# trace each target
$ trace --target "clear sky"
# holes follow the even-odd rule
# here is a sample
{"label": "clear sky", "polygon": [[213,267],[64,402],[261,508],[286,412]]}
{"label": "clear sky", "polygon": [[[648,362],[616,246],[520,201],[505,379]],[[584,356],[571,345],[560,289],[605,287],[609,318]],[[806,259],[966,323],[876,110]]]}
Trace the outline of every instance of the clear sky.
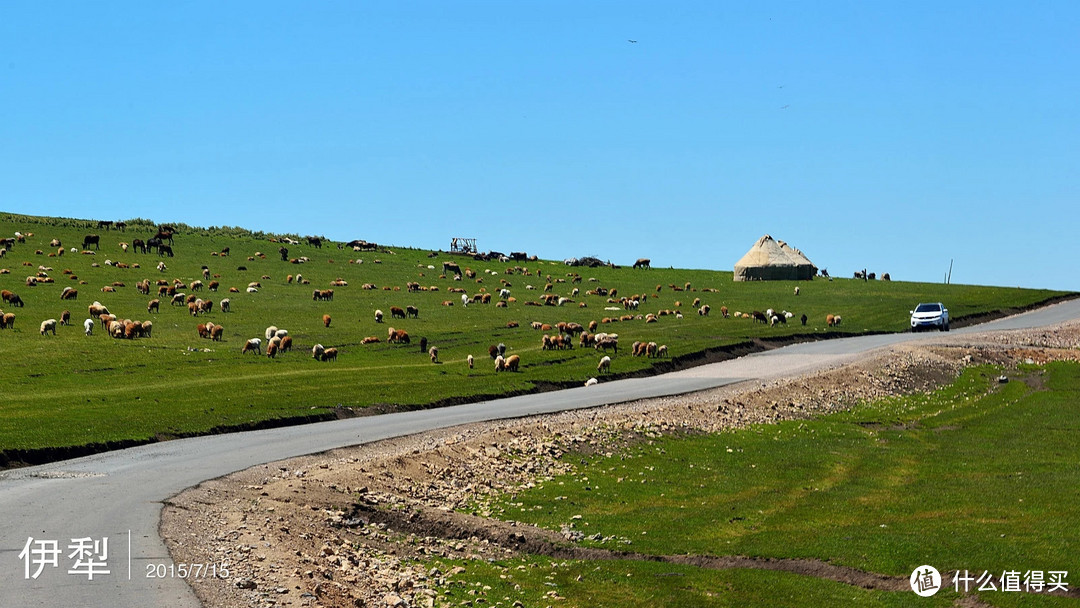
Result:
{"label": "clear sky", "polygon": [[1080,2],[682,2],[588,1],[102,2],[13,0],[0,3],[0,211],[101,219],[148,218],[446,249],[452,236],[476,237],[481,250],[523,251],[551,258],[591,255],[625,265],[646,256],[656,265],[728,270],[763,233],[787,241],[837,277],[863,268],[901,280],[941,281],[954,259],[953,282],[1080,290],[1080,266],[1073,251],[1080,224],[1080,120],[1075,109],[1080,95]]}

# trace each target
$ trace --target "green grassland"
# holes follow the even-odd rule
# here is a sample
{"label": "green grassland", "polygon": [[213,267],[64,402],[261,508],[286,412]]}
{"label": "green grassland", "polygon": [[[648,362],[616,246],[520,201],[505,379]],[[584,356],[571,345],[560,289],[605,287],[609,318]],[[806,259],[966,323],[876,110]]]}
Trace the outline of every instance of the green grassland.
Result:
{"label": "green grassland", "polygon": [[[815,559],[868,572],[907,577],[920,564],[935,565],[951,587],[954,572],[1074,571],[1080,533],[1073,524],[1080,519],[1080,471],[1072,465],[1080,445],[1080,364],[1072,362],[1023,369],[1024,377],[998,385],[1000,370],[984,367],[967,369],[955,384],[929,395],[889,399],[814,420],[786,422],[715,434],[640,441],[609,455],[566,454],[576,470],[519,493],[502,496],[495,510],[503,517],[557,530],[571,523],[587,534],[581,544],[655,555],[701,555]],[[833,584],[813,579],[785,583],[779,574],[763,571],[705,573],[689,568],[677,575],[679,589],[665,589],[654,571],[672,566],[572,561],[561,567],[572,575],[557,577],[559,593],[574,599],[565,605],[783,605],[789,599],[788,583],[810,599],[828,591]],[[469,563],[461,580],[493,586],[488,598],[544,593],[547,573],[557,569],[548,558],[539,557],[494,565]],[[1075,599],[1011,592],[980,592],[979,599],[989,605],[1076,605]],[[629,573],[639,578],[650,592],[665,594],[661,599],[617,595],[602,581]],[[628,540],[628,545],[588,540],[592,534]],[[453,587],[453,598],[468,592],[469,584]],[[507,589],[507,571],[522,589]],[[906,602],[931,603],[907,592]],[[882,592],[873,601],[886,603],[891,594]],[[724,598],[705,600],[710,591]]]}
{"label": "green grassland", "polygon": [[[541,335],[529,323],[588,322],[625,313],[606,310],[607,298],[583,294],[598,286],[617,289],[620,295],[649,294],[639,313],[681,309],[684,317],[664,316],[655,324],[637,320],[602,325],[601,331],[618,332],[622,347],[611,368],[615,374],[646,373],[671,361],[629,357],[628,345],[636,340],[666,343],[674,359],[766,338],[805,338],[906,330],[908,310],[918,301],[946,301],[953,318],[1030,306],[1064,294],[1053,291],[841,279],[800,283],[801,295],[794,296],[794,282],[733,283],[731,272],[683,269],[571,268],[558,261],[500,263],[398,247],[382,247],[376,252],[356,252],[328,243],[321,250],[307,245],[289,246],[291,257],[308,256],[307,264],[282,262],[269,235],[228,228],[199,229],[179,226],[172,258],[122,251],[119,243],[152,236],[150,224],[132,220],[126,232],[100,230],[94,222],[2,214],[0,235],[32,234],[0,260],[0,287],[21,295],[25,308],[2,307],[17,316],[14,328],[0,331],[0,377],[5,395],[0,423],[0,452],[148,440],[284,421],[332,416],[336,409],[386,405],[418,407],[582,382],[594,374],[599,355],[591,349],[541,351]],[[199,319],[163,300],[159,314],[147,313],[148,297],[135,291],[138,280],[200,280],[203,265],[220,278],[221,291],[198,294],[214,301],[230,297],[232,313],[213,312]],[[153,320],[152,338],[114,341],[97,326],[92,337],[82,334],[88,305],[97,299],[122,319]],[[296,350],[270,359],[240,352],[247,338],[261,337],[269,324],[290,330]],[[463,307],[453,287],[497,293],[504,279],[517,301],[505,308],[478,304]],[[745,319],[721,318],[720,306],[736,311],[787,309],[797,316],[785,326],[769,327]],[[487,353],[488,346],[501,342],[522,359],[521,372],[496,374]],[[578,286],[583,292],[564,307],[531,307],[523,303],[538,298],[549,275],[559,296]],[[439,277],[443,260],[453,260],[476,271],[482,282]],[[40,321],[59,317],[64,308],[72,311],[72,326],[59,328],[56,336],[39,336]],[[225,327],[223,342],[200,339],[194,327],[208,320]],[[315,362],[309,350],[316,342],[341,351],[337,362]],[[100,248],[93,256],[70,252],[89,233],[101,234]],[[387,326],[407,330],[415,342],[409,346],[386,344]],[[349,285],[335,288],[334,301],[312,301],[312,289],[328,289],[340,277]],[[415,343],[421,335],[439,349],[440,364],[432,364]],[[419,319],[389,319],[389,307],[418,306]],[[24,279],[40,269],[56,282],[27,287]],[[695,297],[713,308],[710,317],[697,316],[690,304]],[[77,301],[60,301],[64,285],[79,289]],[[435,289],[410,294],[404,287],[410,280]],[[826,314],[843,315],[841,327],[825,328]],[[302,274],[311,284],[286,283],[289,274]],[[60,257],[48,244],[56,237],[67,251]],[[505,273],[514,266],[529,268],[531,276]],[[568,282],[572,271],[584,277],[580,286]],[[383,309],[387,322],[376,324],[374,310]],[[258,293],[245,293],[247,284],[261,282]],[[361,345],[365,336],[378,336],[381,343]],[[103,286],[124,283],[113,293],[102,293]],[[796,321],[804,312],[811,319],[805,328]],[[477,359],[473,370],[464,363],[469,353]],[[230,257],[212,255],[225,247],[232,249]],[[129,269],[106,265],[106,260],[128,264]],[[324,313],[333,318],[330,328],[322,326]],[[673,291],[687,282],[692,291]],[[155,269],[163,258],[167,271]]]}

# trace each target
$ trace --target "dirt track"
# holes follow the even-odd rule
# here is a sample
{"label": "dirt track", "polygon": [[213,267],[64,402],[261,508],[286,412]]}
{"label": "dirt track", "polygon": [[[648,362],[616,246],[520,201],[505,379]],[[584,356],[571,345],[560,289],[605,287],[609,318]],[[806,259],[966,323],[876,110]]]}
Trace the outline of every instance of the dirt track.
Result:
{"label": "dirt track", "polygon": [[[657,559],[621,550],[574,547],[575,531],[554,532],[494,519],[490,507],[481,507],[480,517],[452,512],[467,501],[484,505],[486,497],[558,474],[567,468],[559,458],[567,449],[614,451],[624,442],[674,431],[710,432],[753,424],[815,416],[843,409],[863,400],[929,390],[953,379],[964,366],[990,361],[1010,366],[1022,361],[1041,363],[1057,359],[1080,359],[1080,323],[1051,329],[968,336],[945,336],[934,346],[894,348],[855,364],[817,371],[800,377],[726,387],[678,397],[646,400],[554,415],[460,427],[256,467],[193,488],[172,499],[163,511],[162,533],[177,563],[229,562],[232,572],[229,580],[199,579],[193,585],[204,606],[426,606],[435,604],[444,573],[423,571],[400,561],[410,556],[505,557],[522,551],[564,558],[615,559]],[[686,556],[683,561],[704,567],[753,567],[788,570],[876,589],[905,589],[908,581],[803,560],[755,560],[737,556]]]}

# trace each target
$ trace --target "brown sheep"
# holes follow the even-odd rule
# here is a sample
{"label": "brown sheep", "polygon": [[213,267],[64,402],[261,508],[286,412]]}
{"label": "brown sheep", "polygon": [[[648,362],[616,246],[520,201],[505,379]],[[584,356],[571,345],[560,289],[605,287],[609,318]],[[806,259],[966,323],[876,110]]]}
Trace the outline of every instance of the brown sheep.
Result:
{"label": "brown sheep", "polygon": [[439,363],[438,358],[438,347],[433,346],[429,349],[428,353],[432,363],[435,364]]}
{"label": "brown sheep", "polygon": [[519,323],[515,321],[511,321],[507,323],[506,327],[509,328],[515,328],[519,327]]}
{"label": "brown sheep", "polygon": [[338,354],[338,350],[333,347],[325,349],[321,356],[321,360],[325,362],[328,361],[336,361]]}
{"label": "brown sheep", "polygon": [[405,310],[401,308],[393,305],[390,309],[392,319],[397,318],[406,319]]}
{"label": "brown sheep", "polygon": [[287,335],[287,336],[282,337],[278,346],[279,352],[286,352],[291,351],[293,343],[292,337]]}
{"label": "brown sheep", "polygon": [[78,292],[76,289],[69,287],[65,287],[62,292],[60,298],[62,300],[74,300],[78,298]]}
{"label": "brown sheep", "polygon": [[61,313],[60,320],[60,324],[65,326],[70,325],[70,318],[71,314],[70,310],[65,310]]}
{"label": "brown sheep", "polygon": [[367,344],[376,343],[380,342],[379,338],[375,336],[369,336],[362,339],[361,344]]}
{"label": "brown sheep", "polygon": [[827,326],[831,327],[834,325],[835,317],[833,314],[828,314],[826,317],[826,322]]}
{"label": "brown sheep", "polygon": [[15,313],[4,313],[0,319],[0,329],[9,328],[13,328],[15,319]]}
{"label": "brown sheep", "polygon": [[519,355],[510,355],[505,361],[504,368],[505,366],[505,371],[515,372],[519,371],[520,359]]}
{"label": "brown sheep", "polygon": [[223,334],[223,327],[219,325],[215,325],[211,331],[211,337],[213,341],[221,341]]}
{"label": "brown sheep", "polygon": [[266,351],[266,356],[269,358],[274,358],[278,352],[279,348],[278,343],[272,342],[268,344]]}
{"label": "brown sheep", "polygon": [[324,327],[329,328],[331,323],[331,317],[329,314],[325,314],[322,316],[323,324],[324,322]]}
{"label": "brown sheep", "polygon": [[206,325],[207,324],[199,324],[196,329],[198,334],[200,338],[210,338],[210,333]]}

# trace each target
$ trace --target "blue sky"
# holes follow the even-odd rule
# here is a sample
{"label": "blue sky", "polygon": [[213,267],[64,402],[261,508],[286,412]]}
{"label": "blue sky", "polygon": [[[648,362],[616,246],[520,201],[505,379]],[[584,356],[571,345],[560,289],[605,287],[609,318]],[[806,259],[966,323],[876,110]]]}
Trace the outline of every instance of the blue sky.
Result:
{"label": "blue sky", "polygon": [[1080,4],[1069,2],[505,2],[10,2],[0,5],[0,211],[108,219],[143,217],[201,225],[226,225],[444,249],[452,236],[476,237],[482,250],[521,250],[552,258],[591,255],[623,264],[647,256],[657,265],[728,270],[766,232],[801,249],[817,264],[842,277],[864,267],[900,280],[940,281],[954,259],[953,282],[1080,290],[1080,268],[1071,252],[1080,223],[1077,101],[1080,97]]}

